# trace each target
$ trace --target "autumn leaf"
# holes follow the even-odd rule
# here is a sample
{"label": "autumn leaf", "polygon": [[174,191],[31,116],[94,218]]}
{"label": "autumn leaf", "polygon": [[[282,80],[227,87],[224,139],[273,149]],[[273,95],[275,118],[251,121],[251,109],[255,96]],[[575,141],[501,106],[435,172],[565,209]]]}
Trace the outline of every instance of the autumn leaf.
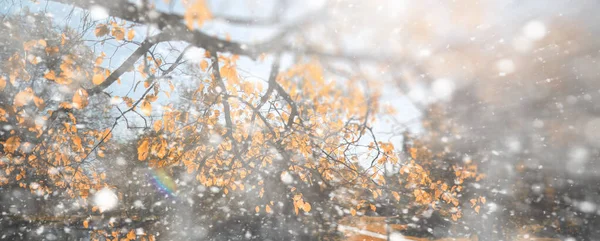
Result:
{"label": "autumn leaf", "polygon": [[352,216],[356,216],[357,212],[356,211],[353,207],[350,211],[350,212]]}
{"label": "autumn leaf", "polygon": [[162,130],[162,120],[156,120],[158,121],[154,122],[153,126],[153,130],[156,132],[160,131],[161,128]]}
{"label": "autumn leaf", "polygon": [[272,211],[270,206],[268,205],[267,204],[265,210],[267,213],[271,213]]}
{"label": "autumn leaf", "polygon": [[105,79],[105,76],[101,73],[95,73],[92,79],[93,84],[95,85],[99,85],[103,83]]}
{"label": "autumn leaf", "polygon": [[4,151],[9,153],[13,153],[19,148],[20,144],[20,138],[17,136],[13,136],[9,138],[8,138],[6,142],[4,144]]}
{"label": "autumn leaf", "polygon": [[45,48],[45,52],[49,55],[55,54],[59,52],[59,48],[56,46],[50,46]]}
{"label": "autumn leaf", "polygon": [[84,220],[83,223],[84,228],[88,228],[89,226],[89,220]]}
{"label": "autumn leaf", "polygon": [[104,58],[100,56],[98,57],[97,57],[95,61],[95,65],[97,66],[101,65],[104,59]]}
{"label": "autumn leaf", "polygon": [[123,28],[117,26],[112,29],[111,35],[115,37],[116,40],[123,40],[125,37],[125,33]]}
{"label": "autumn leaf", "polygon": [[39,97],[35,96],[33,98],[35,104],[37,108],[41,110],[44,109],[45,105],[45,103],[43,99]]}
{"label": "autumn leaf", "polygon": [[311,208],[311,207],[310,203],[306,202],[305,202],[303,206],[303,210],[306,212],[310,212]]}
{"label": "autumn leaf", "polygon": [[0,109],[0,121],[7,121],[6,118],[6,110],[5,110],[1,108]]}
{"label": "autumn leaf", "polygon": [[376,211],[376,206],[372,204],[370,204],[370,208],[372,211]]}
{"label": "autumn leaf", "polygon": [[30,51],[37,43],[37,41],[35,40],[31,40],[23,43],[23,47],[24,51]]}
{"label": "autumn leaf", "polygon": [[72,99],[73,107],[78,108],[76,109],[81,109],[85,108],[88,104],[88,94],[86,90],[82,88],[79,88],[74,94],[73,98]]}
{"label": "autumn leaf", "polygon": [[150,102],[146,100],[143,100],[141,104],[141,111],[144,115],[149,116],[151,115],[152,111],[152,107]]}
{"label": "autumn leaf", "polygon": [[0,91],[4,91],[3,90],[5,87],[7,82],[5,77],[4,76],[0,76]]}
{"label": "autumn leaf", "polygon": [[127,39],[130,41],[132,41],[135,36],[135,32],[134,29],[130,29],[127,34]]}
{"label": "autumn leaf", "polygon": [[82,141],[80,137],[75,135],[72,139],[73,143],[77,148],[79,150],[83,149],[82,142]]}
{"label": "autumn leaf", "polygon": [[206,71],[208,67],[208,61],[206,60],[202,60],[200,64],[200,66],[202,70],[202,71]]}
{"label": "autumn leaf", "polygon": [[200,27],[203,25],[204,21],[205,21],[211,18],[212,16],[204,0],[195,0],[195,1],[192,5],[187,8],[184,14],[184,18],[186,25],[189,29],[193,29],[194,25],[198,25]]}
{"label": "autumn leaf", "polygon": [[105,35],[109,32],[108,26],[105,24],[100,24],[98,25],[97,25],[94,32],[96,37],[101,37]]}
{"label": "autumn leaf", "polygon": [[480,210],[480,206],[479,205],[474,208],[475,212],[479,214]]}
{"label": "autumn leaf", "polygon": [[400,196],[398,192],[393,191],[392,193],[394,197],[397,201],[400,201]]}
{"label": "autumn leaf", "polygon": [[259,206],[257,206],[256,205],[255,210],[256,213],[260,212],[260,210]]}
{"label": "autumn leaf", "polygon": [[16,94],[13,103],[14,107],[18,107],[16,108],[23,106],[27,104],[34,98],[33,90],[29,87],[24,90]]}
{"label": "autumn leaf", "polygon": [[127,235],[126,238],[130,240],[135,240],[136,238],[136,236],[134,230],[130,230]]}
{"label": "autumn leaf", "polygon": [[138,153],[138,160],[142,161],[146,159],[148,155],[149,147],[149,143],[148,139],[144,139],[138,147],[137,149]]}
{"label": "autumn leaf", "polygon": [[49,80],[55,80],[56,78],[55,72],[52,70],[48,71],[44,76],[44,78],[48,79]]}

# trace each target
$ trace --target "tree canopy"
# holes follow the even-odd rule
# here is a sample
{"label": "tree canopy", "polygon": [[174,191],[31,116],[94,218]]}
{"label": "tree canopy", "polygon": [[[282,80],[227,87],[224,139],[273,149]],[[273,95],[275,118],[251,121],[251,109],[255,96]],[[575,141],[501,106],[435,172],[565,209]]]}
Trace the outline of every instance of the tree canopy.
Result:
{"label": "tree canopy", "polygon": [[[178,240],[344,240],[361,217],[382,217],[388,241],[395,233],[429,238],[482,236],[490,239],[516,236],[474,220],[487,220],[498,204],[516,211],[505,202],[530,194],[523,182],[512,199],[497,195],[501,187],[487,176],[505,178],[494,170],[499,162],[488,162],[501,148],[489,132],[479,130],[477,125],[499,125],[487,111],[495,108],[495,95],[486,95],[499,81],[467,82],[475,76],[495,80],[475,64],[456,65],[458,52],[484,55],[465,59],[487,59],[485,54],[464,46],[439,39],[427,20],[406,12],[407,30],[399,29],[397,17],[402,7],[383,0],[374,4],[357,1],[328,1],[306,4],[285,0],[266,3],[250,2],[190,0],[186,1],[95,1],[91,0],[7,1],[0,30],[0,54],[3,60],[0,75],[0,225],[5,239]],[[509,157],[523,162],[505,161],[506,165],[525,171],[526,156],[542,157],[543,149],[514,147]],[[450,15],[453,24],[469,31],[480,27],[475,13]],[[420,109],[417,131],[397,119],[411,110],[405,106],[412,97],[411,107]],[[553,225],[553,221],[538,224],[518,219],[512,230],[522,227],[532,234]],[[525,34],[536,41],[546,36],[536,21]],[[498,61],[502,76],[515,72],[512,60]],[[422,44],[446,46],[447,51],[437,49],[431,61],[421,59],[432,54]],[[557,210],[550,202],[524,210]],[[418,93],[420,85],[431,85],[432,92],[424,98]],[[542,103],[557,95],[536,98]],[[529,138],[531,131],[520,130],[525,139]],[[465,80],[453,82],[438,75]],[[478,107],[459,109],[479,102]],[[555,225],[558,234],[565,225]],[[469,7],[454,6],[458,12]]]}

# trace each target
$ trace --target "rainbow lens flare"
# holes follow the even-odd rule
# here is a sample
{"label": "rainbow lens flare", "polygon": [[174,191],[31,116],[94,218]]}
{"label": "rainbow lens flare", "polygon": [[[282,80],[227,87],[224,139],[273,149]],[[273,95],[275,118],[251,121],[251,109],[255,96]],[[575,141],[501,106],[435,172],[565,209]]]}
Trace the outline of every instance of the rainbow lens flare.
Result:
{"label": "rainbow lens flare", "polygon": [[177,186],[176,184],[168,173],[168,172],[163,169],[164,168],[158,168],[160,169],[155,169],[151,170],[151,179],[153,184],[160,192],[164,194],[172,197],[176,196]]}

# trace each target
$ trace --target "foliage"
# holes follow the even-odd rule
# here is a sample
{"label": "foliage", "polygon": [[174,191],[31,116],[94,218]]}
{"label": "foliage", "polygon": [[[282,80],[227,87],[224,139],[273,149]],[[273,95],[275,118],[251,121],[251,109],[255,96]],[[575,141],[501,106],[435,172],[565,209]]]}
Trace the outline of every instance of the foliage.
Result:
{"label": "foliage", "polygon": [[[465,205],[464,183],[479,181],[482,177],[474,163],[446,162],[451,152],[429,149],[426,144],[408,136],[404,136],[404,147],[396,147],[393,142],[379,140],[373,129],[374,122],[388,113],[380,102],[382,82],[356,70],[344,75],[339,74],[322,52],[286,53],[285,43],[240,44],[226,37],[210,36],[200,30],[204,23],[215,18],[204,1],[190,1],[183,16],[164,13],[150,5],[141,7],[125,2],[97,3],[115,16],[96,22],[82,15],[82,29],[58,28],[43,16],[29,13],[8,17],[11,25],[3,25],[1,31],[12,33],[2,37],[4,64],[0,78],[1,100],[0,121],[4,127],[0,140],[2,154],[0,184],[9,187],[20,186],[38,196],[55,198],[68,197],[78,200],[79,207],[66,213],[43,213],[39,219],[28,218],[30,222],[38,221],[43,224],[60,215],[69,215],[81,230],[88,230],[93,239],[152,240],[166,227],[156,227],[161,221],[177,219],[161,211],[147,210],[129,211],[130,207],[144,198],[160,203],[161,195],[150,197],[151,189],[143,173],[154,173],[180,180],[178,190],[171,190],[174,202],[164,205],[175,210],[185,203],[203,203],[193,211],[212,218],[205,221],[210,225],[241,220],[249,225],[269,221],[272,225],[299,224],[290,237],[317,235],[324,239],[337,237],[336,223],[343,217],[374,213],[384,204],[423,211],[431,210],[454,221],[460,220],[465,206],[478,214],[486,199],[476,195]],[[240,74],[240,61],[252,61],[270,66],[270,75],[262,82]],[[102,49],[110,45],[123,46],[127,44],[137,48],[116,69],[105,63],[112,58]],[[103,188],[114,190],[121,204],[117,210],[104,211],[92,199]],[[109,90],[118,87],[126,74],[135,76],[131,91],[121,97]],[[186,42],[166,55],[155,52],[156,47],[176,42]],[[141,26],[157,27],[161,31],[153,36],[136,32]],[[66,3],[86,9],[94,2],[81,0]],[[116,132],[123,126],[140,131],[128,136]],[[216,228],[204,234],[217,239],[223,230]],[[84,43],[85,37],[94,40],[92,45]],[[230,213],[217,212],[224,205]],[[194,62],[185,57],[193,52]],[[115,52],[128,53],[118,47]]]}

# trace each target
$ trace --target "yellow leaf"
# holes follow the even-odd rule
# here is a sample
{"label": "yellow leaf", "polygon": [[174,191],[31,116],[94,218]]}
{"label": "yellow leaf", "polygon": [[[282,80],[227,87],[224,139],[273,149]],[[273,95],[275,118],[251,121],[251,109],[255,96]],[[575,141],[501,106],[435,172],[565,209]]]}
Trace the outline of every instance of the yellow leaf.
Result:
{"label": "yellow leaf", "polygon": [[1,91],[5,88],[6,84],[6,80],[4,76],[0,76],[0,91]]}
{"label": "yellow leaf", "polygon": [[124,39],[125,35],[124,29],[121,27],[114,27],[112,31],[111,35],[115,37],[116,40],[120,40],[119,41]]}
{"label": "yellow leaf", "polygon": [[135,33],[134,29],[131,29],[128,31],[127,38],[129,41],[132,41],[135,36]]}
{"label": "yellow leaf", "polygon": [[23,49],[26,51],[28,51],[32,49],[37,43],[37,41],[35,40],[31,40],[29,41],[28,41],[24,43],[23,44]]}
{"label": "yellow leaf", "polygon": [[351,211],[350,211],[352,216],[356,216],[357,213],[355,209],[353,208],[352,207]]}
{"label": "yellow leaf", "polygon": [[67,37],[66,36],[63,32],[61,35],[61,46],[63,46],[66,42]]}
{"label": "yellow leaf", "polygon": [[153,130],[156,132],[160,131],[160,130],[162,127],[162,120],[156,120],[158,121],[154,122],[153,126]]}
{"label": "yellow leaf", "polygon": [[35,104],[38,109],[42,110],[45,106],[44,100],[42,98],[35,96],[33,98]]}
{"label": "yellow leaf", "polygon": [[200,28],[204,22],[212,17],[210,12],[204,0],[196,0],[192,5],[187,8],[184,14],[184,18],[186,25],[189,29],[193,29],[195,24],[197,24]]}
{"label": "yellow leaf", "polygon": [[260,210],[259,206],[256,206],[255,209],[255,210],[257,214]]}
{"label": "yellow leaf", "polygon": [[310,203],[306,202],[305,202],[303,206],[303,210],[306,212],[310,212],[311,211],[311,207]]}
{"label": "yellow leaf", "polygon": [[97,74],[94,74],[92,81],[94,85],[99,85],[104,82],[105,78],[103,74],[99,73],[95,73]]}
{"label": "yellow leaf", "polygon": [[397,201],[400,201],[400,196],[398,192],[393,191],[392,193],[394,197]]}
{"label": "yellow leaf", "polygon": [[480,210],[480,206],[479,205],[474,208],[475,212],[479,214]]}
{"label": "yellow leaf", "polygon": [[102,56],[100,56],[96,58],[95,63],[96,66],[101,65],[104,59]]}
{"label": "yellow leaf", "polygon": [[268,213],[271,213],[272,211],[270,206],[268,205],[266,205],[266,209],[264,210]]}
{"label": "yellow leaf", "polygon": [[51,80],[55,80],[56,78],[55,72],[52,70],[49,71],[49,72],[44,75],[44,78]]}
{"label": "yellow leaf", "polygon": [[88,228],[89,226],[89,222],[90,221],[87,220],[83,221],[83,224],[84,228]]}
{"label": "yellow leaf", "polygon": [[73,106],[78,109],[82,109],[86,107],[88,104],[88,94],[86,90],[82,88],[79,88],[75,93],[72,99]]}
{"label": "yellow leaf", "polygon": [[82,142],[81,138],[79,136],[75,135],[72,139],[73,142],[78,149],[83,149]]}
{"label": "yellow leaf", "polygon": [[23,106],[27,104],[34,98],[33,90],[29,87],[24,90],[16,94],[13,103],[14,107],[18,107],[16,108]]}
{"label": "yellow leaf", "polygon": [[143,100],[141,104],[141,111],[144,115],[149,116],[152,112],[152,107],[149,101]]}
{"label": "yellow leaf", "polygon": [[107,34],[108,32],[108,26],[104,24],[98,24],[94,32],[96,37],[101,37]]}
{"label": "yellow leaf", "polygon": [[127,234],[126,238],[130,240],[135,240],[136,236],[134,232],[134,230],[132,230]]}
{"label": "yellow leaf", "polygon": [[414,160],[417,156],[417,149],[415,148],[411,148],[409,149],[410,155]]}
{"label": "yellow leaf", "polygon": [[480,197],[480,202],[484,204],[486,203],[486,198],[484,197]]}
{"label": "yellow leaf", "polygon": [[140,145],[139,145],[137,149],[138,153],[138,160],[142,161],[146,159],[148,155],[149,143],[148,139],[144,139]]}
{"label": "yellow leaf", "polygon": [[59,52],[59,48],[56,46],[52,46],[50,47],[46,47],[45,50],[48,55],[54,54]]}
{"label": "yellow leaf", "polygon": [[208,61],[206,60],[202,60],[200,64],[200,66],[202,70],[202,71],[206,71],[208,67]]}
{"label": "yellow leaf", "polygon": [[370,207],[372,211],[376,211],[376,206],[372,204],[370,204]]}

